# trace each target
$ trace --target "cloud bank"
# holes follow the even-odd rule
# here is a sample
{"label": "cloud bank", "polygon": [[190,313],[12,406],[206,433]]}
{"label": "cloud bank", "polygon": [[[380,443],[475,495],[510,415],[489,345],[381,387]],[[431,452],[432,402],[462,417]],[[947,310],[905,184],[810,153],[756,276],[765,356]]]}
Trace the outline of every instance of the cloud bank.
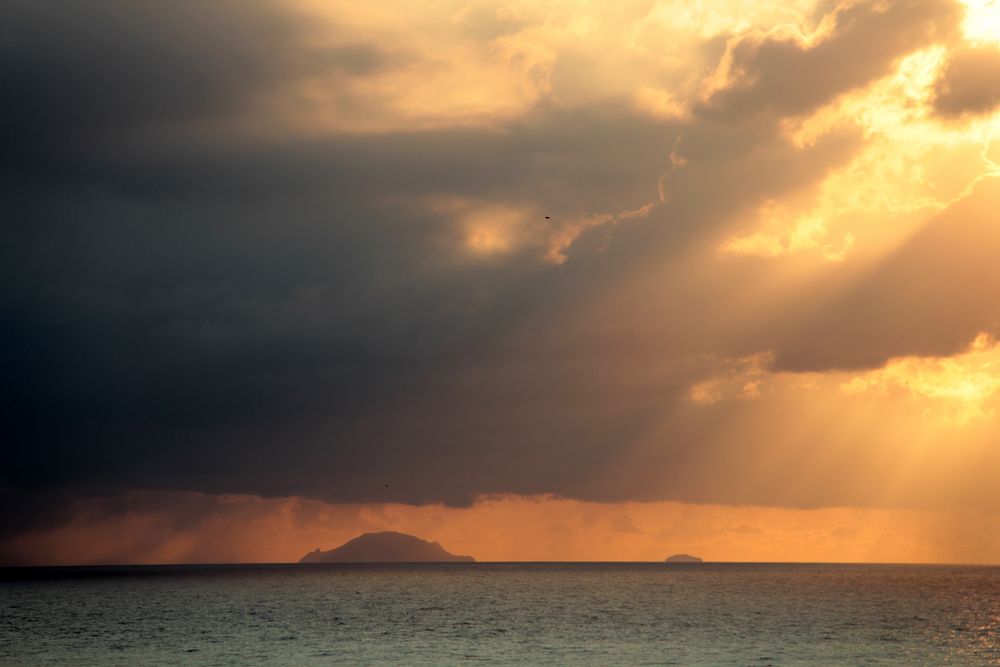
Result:
{"label": "cloud bank", "polygon": [[[616,9],[581,8],[572,3],[449,2],[426,12],[391,3],[381,11],[306,2],[82,2],[67,6],[14,0],[0,10],[0,87],[7,93],[0,119],[0,331],[3,533],[7,538],[71,521],[80,502],[135,490],[303,498],[334,503],[470,504],[488,494],[546,494],[594,502],[671,501],[791,507],[970,507],[995,510],[994,388],[974,396],[975,414],[898,387],[862,397],[841,387],[882,368],[924,368],[904,360],[964,358],[973,344],[1000,334],[995,256],[998,242],[997,46],[970,34],[964,4],[942,0],[760,3],[625,3]],[[912,446],[923,432],[949,447]]]}

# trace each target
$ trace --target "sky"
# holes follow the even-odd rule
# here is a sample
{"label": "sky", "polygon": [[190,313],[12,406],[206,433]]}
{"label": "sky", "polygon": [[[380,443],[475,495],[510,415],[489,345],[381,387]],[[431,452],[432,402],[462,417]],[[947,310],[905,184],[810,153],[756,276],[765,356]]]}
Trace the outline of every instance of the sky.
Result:
{"label": "sky", "polygon": [[0,564],[287,561],[377,529],[409,532],[480,560],[658,560],[682,550],[713,560],[1000,563],[1000,4],[994,0],[621,0],[446,0],[361,3],[344,0],[7,1],[0,5],[0,471]]}

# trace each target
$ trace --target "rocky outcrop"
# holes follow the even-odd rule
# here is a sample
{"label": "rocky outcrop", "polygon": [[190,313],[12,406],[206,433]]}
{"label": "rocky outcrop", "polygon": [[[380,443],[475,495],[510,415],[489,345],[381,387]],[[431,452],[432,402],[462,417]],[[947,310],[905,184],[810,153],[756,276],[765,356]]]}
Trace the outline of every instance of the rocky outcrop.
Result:
{"label": "rocky outcrop", "polygon": [[700,557],[688,555],[689,554],[675,554],[666,558],[665,562],[670,563],[702,563],[703,561]]}
{"label": "rocky outcrop", "polygon": [[363,534],[334,549],[327,551],[316,550],[307,554],[300,559],[300,563],[388,563],[455,562],[476,562],[472,556],[455,555],[448,552],[436,542],[429,542],[414,536],[396,532],[388,531],[384,532]]}

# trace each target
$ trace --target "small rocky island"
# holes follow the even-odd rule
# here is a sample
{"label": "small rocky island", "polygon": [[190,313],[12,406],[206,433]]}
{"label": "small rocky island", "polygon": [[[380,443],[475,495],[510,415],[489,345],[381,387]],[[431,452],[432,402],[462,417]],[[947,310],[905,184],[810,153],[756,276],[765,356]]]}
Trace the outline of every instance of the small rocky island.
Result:
{"label": "small rocky island", "polygon": [[318,548],[302,557],[299,563],[416,563],[439,562],[476,562],[472,556],[455,555],[448,552],[437,542],[429,542],[411,535],[390,531],[361,535],[332,550],[322,551]]}
{"label": "small rocky island", "polygon": [[670,556],[665,559],[665,563],[703,563],[703,560],[699,557],[686,554],[676,554]]}

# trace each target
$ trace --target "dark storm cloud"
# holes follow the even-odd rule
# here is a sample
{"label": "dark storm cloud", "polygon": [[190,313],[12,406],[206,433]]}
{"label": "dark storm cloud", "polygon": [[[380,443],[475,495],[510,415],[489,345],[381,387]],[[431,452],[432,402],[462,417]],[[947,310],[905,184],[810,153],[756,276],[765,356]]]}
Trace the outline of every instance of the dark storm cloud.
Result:
{"label": "dark storm cloud", "polygon": [[950,56],[940,76],[934,85],[935,94],[933,104],[935,111],[942,116],[949,117],[984,114],[993,110],[1000,106],[1000,49],[992,48],[970,48],[957,51]]}
{"label": "dark storm cloud", "polygon": [[240,3],[219,3],[215,9],[201,9],[202,3],[35,2],[14,0],[0,9],[4,29],[0,41],[0,87],[3,91],[0,135],[6,148],[3,163],[6,183],[40,170],[42,179],[67,169],[74,151],[92,147],[109,133],[121,133],[133,127],[188,120],[232,112],[241,108],[260,86],[276,82],[282,68],[280,63],[292,47],[286,18],[260,3],[248,3],[244,11],[234,11]]}
{"label": "dark storm cloud", "polygon": [[4,119],[66,131],[120,129],[124,126],[229,112],[239,108],[265,84],[276,83],[290,60],[300,52],[295,39],[302,28],[267,3],[218,2],[209,5],[184,0],[167,4],[143,0],[127,3],[97,0],[81,3],[10,1],[3,8],[2,76],[5,98]]}
{"label": "dark storm cloud", "polygon": [[[9,137],[20,149],[4,155],[3,250],[4,478],[8,488],[28,494],[15,513],[23,518],[48,489],[146,487],[281,494],[306,492],[327,498],[380,499],[386,472],[395,472],[415,451],[428,460],[471,443],[435,444],[407,438],[374,441],[351,424],[376,414],[396,392],[412,391],[420,374],[475,340],[484,341],[536,299],[524,294],[529,281],[551,269],[538,262],[539,250],[495,264],[471,265],[440,239],[454,232],[450,222],[421,209],[411,198],[440,193],[501,200],[514,194],[575,214],[598,206],[623,207],[653,197],[673,137],[652,120],[625,123],[620,109],[533,113],[500,132],[461,130],[280,143],[205,136],[192,121],[240,116],[273,86],[317,72],[362,74],[383,64],[375,51],[353,46],[309,54],[299,47],[304,25],[268,5],[230,6],[179,5],[94,3],[65,15],[53,6],[24,3],[4,8],[13,37],[5,42],[4,81],[17,94],[5,112]],[[447,466],[425,484],[393,486],[394,499],[465,502],[477,489],[461,484],[446,488],[458,471]],[[660,149],[636,156],[629,147],[638,143]]]}
{"label": "dark storm cloud", "polygon": [[[8,475],[20,485],[79,482],[288,493],[308,491],[327,497],[364,499],[382,484],[343,481],[363,473],[377,478],[406,461],[398,452],[439,448],[420,439],[373,440],[364,433],[338,436],[341,424],[380,411],[382,399],[413,387],[414,375],[475,341],[478,348],[542,298],[528,291],[532,279],[554,272],[532,256],[508,258],[503,265],[463,266],[458,281],[453,257],[436,242],[448,225],[419,212],[367,204],[364,199],[382,194],[410,194],[454,188],[483,197],[512,191],[531,179],[531,162],[489,133],[458,132],[458,136],[376,138],[366,142],[227,156],[223,148],[202,158],[167,155],[121,166],[95,158],[97,192],[64,184],[73,207],[10,196],[4,260],[11,281],[5,295],[7,322],[3,335],[15,422]],[[464,502],[475,489],[446,491],[434,480],[416,487],[393,486],[393,494],[407,500]],[[546,187],[556,207],[591,176],[582,170]],[[574,158],[565,154],[580,138],[571,133],[542,145],[550,160]],[[529,146],[538,131],[529,123],[506,141]],[[477,155],[496,147],[491,162],[477,167]],[[656,178],[646,178],[646,196],[655,194]],[[419,170],[429,151],[435,158],[432,168]],[[443,480],[457,478],[451,468],[439,471]],[[447,450],[478,445],[452,442]],[[370,182],[387,173],[378,189]]]}
{"label": "dark storm cloud", "polygon": [[[545,266],[533,255],[456,271],[434,241],[443,224],[435,218],[343,201],[351,186],[308,183],[309,168],[285,182],[255,176],[255,168],[278,175],[271,162],[292,164],[301,159],[268,155],[223,161],[188,182],[184,174],[206,168],[199,160],[121,171],[127,196],[75,195],[72,219],[38,203],[23,208],[42,219],[7,254],[10,274],[35,276],[17,291],[11,289],[5,338],[17,423],[7,476],[19,488],[56,484],[304,495],[339,501],[394,500],[467,504],[477,493],[519,491],[621,499],[636,491],[623,477],[612,485],[594,479],[628,443],[699,375],[680,364],[649,386],[629,386],[628,374],[642,374],[645,361],[630,352],[635,340],[603,340],[587,321],[568,327],[554,314],[578,308],[613,285],[623,269],[680,253],[701,225],[716,222],[756,198],[800,187],[849,155],[854,137],[820,144],[804,155],[778,141],[731,146],[713,159],[712,142],[724,141],[719,131],[689,132],[685,143],[711,161],[738,161],[726,168],[695,167],[666,185],[680,220],[657,217],[616,234],[614,245],[588,260],[580,248],[566,267]],[[534,195],[530,159],[491,136],[462,133],[450,153],[438,146],[437,168],[414,176],[417,186],[387,169],[383,183],[415,191],[448,185],[448,164],[465,192],[481,194],[528,192],[558,208],[594,177],[569,171]],[[705,330],[674,327],[640,349],[647,354],[696,352],[708,344]],[[359,145],[388,165],[417,165],[426,143],[399,138]],[[656,296],[663,319],[684,319],[685,304],[711,297],[682,283]],[[572,150],[583,138],[571,134],[542,144],[549,158],[574,162]],[[531,122],[505,137],[516,146],[532,146],[537,136]],[[643,328],[648,310],[621,313],[619,331]],[[728,198],[710,197],[699,176],[711,170]],[[490,166],[468,168],[483,145],[498,147]],[[311,165],[323,175],[338,167],[337,149]],[[502,343],[512,330],[530,333],[527,345]],[[230,183],[207,196],[194,185],[203,181]],[[367,197],[368,179],[352,174],[355,192]],[[635,181],[655,166],[637,161]],[[760,169],[799,160],[798,169]],[[579,245],[600,245],[599,231]],[[603,190],[589,186],[596,204]]]}
{"label": "dark storm cloud", "polygon": [[[0,502],[4,508],[0,515],[0,540],[12,536],[35,530],[39,530],[68,523],[74,516],[73,505],[79,493],[69,493],[62,490],[48,488],[32,490],[0,488]],[[5,557],[0,546],[0,562],[15,562],[16,558]]]}
{"label": "dark storm cloud", "polygon": [[0,95],[0,138],[5,148],[0,165],[8,186],[36,174],[42,179],[79,175],[93,167],[83,154],[105,150],[131,133],[147,140],[151,129],[239,115],[279,87],[311,74],[362,76],[395,61],[373,45],[354,43],[321,48],[308,46],[311,32],[306,18],[280,8],[279,3],[268,0],[203,2],[182,0],[176,2],[96,0],[68,3],[48,1],[12,0],[0,8]]}
{"label": "dark storm cloud", "polygon": [[[611,478],[621,448],[682,402],[687,386],[715,368],[706,353],[746,355],[774,344],[775,334],[763,320],[739,330],[704,317],[723,293],[753,277],[751,266],[732,267],[715,279],[650,276],[739,213],[768,199],[809,188],[858,149],[858,131],[833,132],[806,149],[793,147],[775,130],[776,115],[800,113],[883,72],[891,61],[953,24],[951,5],[907,1],[888,5],[894,29],[866,2],[842,12],[829,50],[816,54],[782,42],[764,42],[735,53],[757,83],[719,93],[694,121],[667,123],[637,116],[620,99],[578,110],[542,102],[526,114],[493,127],[400,131],[309,140],[207,132],[198,122],[240,119],[277,88],[306,77],[364,76],[400,62],[376,47],[353,42],[319,51],[306,49],[308,24],[270,3],[17,3],[0,7],[0,90],[5,94],[0,215],[0,359],[4,465],[0,471],[11,533],[69,516],[51,499],[80,488],[110,494],[129,488],[308,496],[337,501],[469,502],[478,493],[548,493],[600,499],[704,495],[668,475],[634,484],[626,470]],[[635,208],[655,201],[674,146],[689,164],[668,174],[661,187],[668,201],[641,220],[583,232],[562,267],[541,262],[544,249],[529,243],[498,259],[471,260],[456,241],[455,221],[420,202],[440,195],[528,205],[554,219]],[[655,462],[665,470],[692,451],[693,427],[668,440]],[[870,60],[814,87],[853,49]],[[651,375],[649,359],[663,359]]]}

